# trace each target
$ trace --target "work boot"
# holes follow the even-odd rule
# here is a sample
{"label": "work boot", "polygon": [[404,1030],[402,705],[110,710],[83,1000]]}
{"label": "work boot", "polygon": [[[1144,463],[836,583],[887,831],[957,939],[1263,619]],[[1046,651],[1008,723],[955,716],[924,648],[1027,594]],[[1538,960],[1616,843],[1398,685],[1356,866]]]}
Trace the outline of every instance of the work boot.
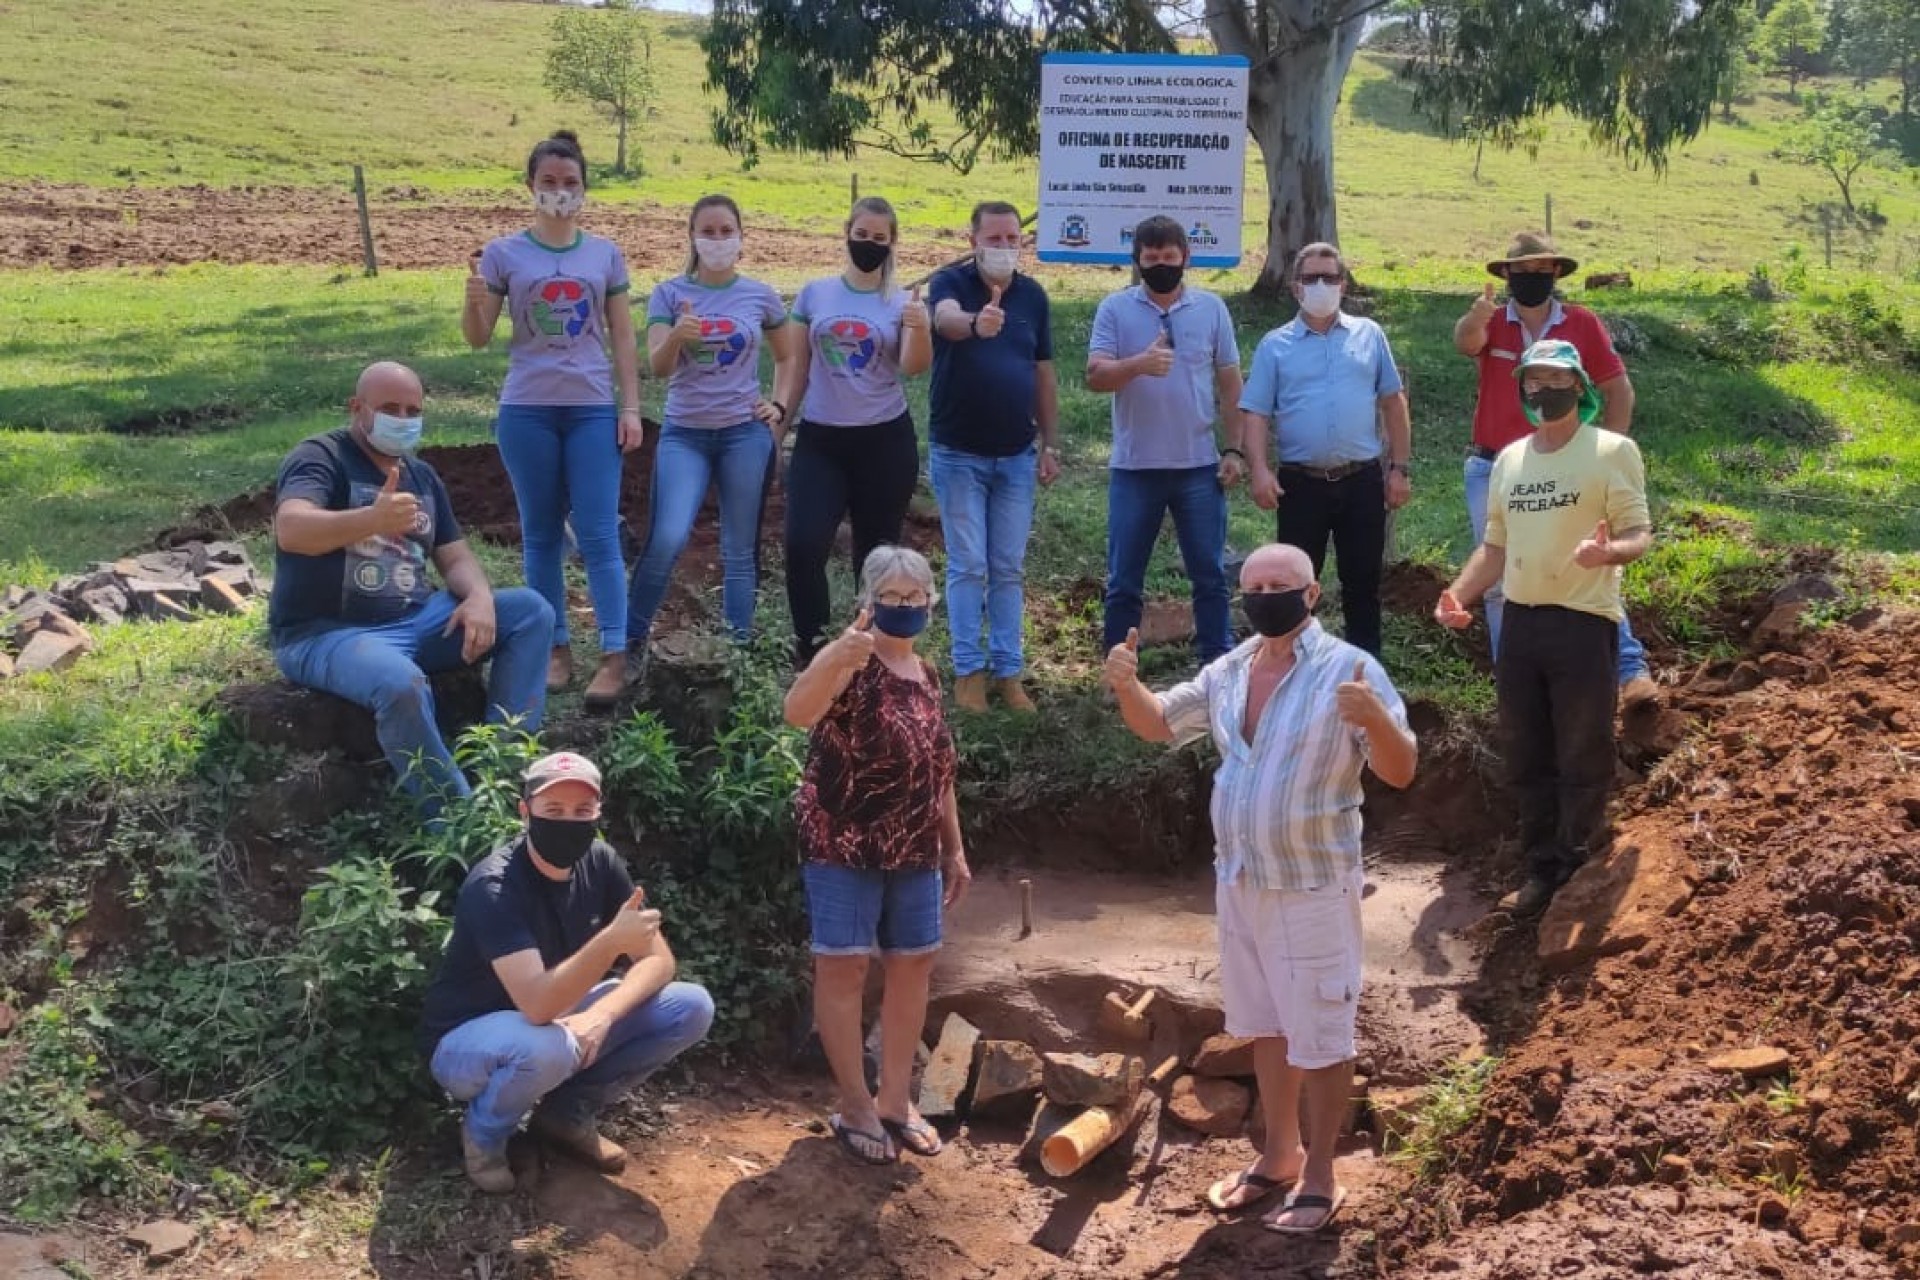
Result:
{"label": "work boot", "polygon": [[583,702],[587,708],[597,710],[610,709],[617,701],[626,683],[627,658],[624,652],[615,651],[604,653],[592,678],[584,691]]}
{"label": "work boot", "polygon": [[461,1138],[464,1170],[472,1183],[479,1189],[490,1194],[505,1194],[514,1191],[515,1178],[511,1170],[504,1147],[499,1152],[489,1152],[481,1148],[473,1138],[464,1119],[461,1124]]}
{"label": "work boot", "polygon": [[644,641],[629,643],[627,648],[623,676],[624,681],[629,687],[641,684],[645,678],[650,660],[650,649],[648,644]]}
{"label": "work boot", "polygon": [[1619,705],[1622,712],[1628,712],[1641,705],[1658,703],[1663,695],[1660,687],[1649,675],[1641,674],[1632,678],[1621,685],[1619,691]]}
{"label": "work boot", "polygon": [[590,1120],[575,1121],[564,1119],[543,1110],[536,1110],[529,1124],[529,1131],[549,1144],[600,1172],[611,1174],[619,1173],[627,1162],[627,1151],[600,1133]]}
{"label": "work boot", "polygon": [[1532,916],[1544,910],[1556,894],[1558,888],[1552,882],[1538,875],[1530,875],[1519,890],[1502,898],[1499,904],[1500,908],[1522,917]]}
{"label": "work boot", "polygon": [[1038,709],[1025,690],[1019,677],[1005,677],[996,680],[996,689],[1002,702],[1008,710],[1020,713],[1033,713]]}
{"label": "work boot", "polygon": [[560,692],[567,688],[571,681],[573,673],[572,658],[570,648],[566,646],[555,646],[551,651],[547,670],[546,685],[548,692]]}
{"label": "work boot", "polygon": [[987,709],[987,677],[983,671],[957,677],[955,682],[953,695],[956,708],[969,712],[984,713]]}

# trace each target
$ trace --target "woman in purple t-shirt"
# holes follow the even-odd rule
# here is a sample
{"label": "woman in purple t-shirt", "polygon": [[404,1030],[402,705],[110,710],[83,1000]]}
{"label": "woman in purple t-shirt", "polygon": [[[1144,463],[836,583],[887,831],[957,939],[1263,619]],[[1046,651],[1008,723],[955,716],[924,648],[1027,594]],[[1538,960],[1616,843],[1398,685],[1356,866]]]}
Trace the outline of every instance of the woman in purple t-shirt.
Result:
{"label": "woman in purple t-shirt", "polygon": [[621,455],[642,444],[637,348],[628,292],[631,283],[622,254],[611,241],[583,232],[577,224],[586,193],[586,162],[574,134],[562,131],[536,145],[526,164],[536,214],[529,230],[493,240],[478,254],[468,280],[462,323],[464,336],[476,350],[489,344],[503,308],[511,314],[509,371],[500,398],[495,435],[519,508],[526,580],[554,608],[555,624],[547,676],[548,690],[565,689],[573,677],[563,570],[565,526],[569,514],[586,569],[601,645],[601,660],[584,694],[588,707],[610,707],[621,692],[625,678],[626,594],[619,535]]}
{"label": "woman in purple t-shirt", "polygon": [[808,282],[795,300],[792,317],[806,335],[808,358],[793,362],[793,381],[778,396],[800,412],[788,477],[785,540],[787,592],[795,633],[794,667],[804,669],[823,641],[831,610],[827,569],[839,523],[850,517],[855,567],[878,545],[896,543],[919,475],[918,445],[902,379],[925,372],[933,358],[927,310],[915,290],[910,295],[894,285],[898,222],[886,200],[869,196],[854,205],[845,227],[847,264],[841,274]]}
{"label": "woman in purple t-shirt", "polygon": [[651,371],[667,380],[664,422],[655,458],[647,543],[632,576],[628,613],[628,666],[636,671],[645,658],[648,633],[710,485],[718,480],[724,619],[735,640],[745,640],[751,631],[758,587],[758,540],[767,487],[790,407],[761,395],[759,360],[763,336],[776,364],[775,386],[786,385],[799,345],[780,296],[770,285],[741,276],[735,269],[743,239],[738,206],[726,195],[708,195],[696,203],[689,218],[690,253],[685,273],[659,283],[648,302],[646,340]]}

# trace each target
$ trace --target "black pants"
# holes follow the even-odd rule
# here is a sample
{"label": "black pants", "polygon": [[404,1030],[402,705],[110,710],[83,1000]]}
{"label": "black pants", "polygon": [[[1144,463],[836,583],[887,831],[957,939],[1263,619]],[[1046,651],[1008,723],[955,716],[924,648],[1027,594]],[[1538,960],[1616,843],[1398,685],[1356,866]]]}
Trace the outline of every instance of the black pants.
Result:
{"label": "black pants", "polygon": [[1510,782],[1518,796],[1521,836],[1531,872],[1557,886],[1569,878],[1603,836],[1616,756],[1613,728],[1617,694],[1618,625],[1611,619],[1561,607],[1525,606],[1507,602],[1496,670],[1498,713]]}
{"label": "black pants", "polygon": [[787,478],[785,542],[787,595],[796,638],[796,666],[811,660],[831,622],[827,567],[842,518],[851,517],[855,577],[873,548],[897,541],[918,478],[919,454],[912,417],[905,414],[891,421],[867,426],[841,427],[799,422]]}
{"label": "black pants", "polygon": [[1384,473],[1377,462],[1331,482],[1281,464],[1276,471],[1283,492],[1276,514],[1277,541],[1298,547],[1310,557],[1316,577],[1322,572],[1330,536],[1336,556],[1347,641],[1377,657],[1381,651],[1381,612],[1379,592],[1385,546],[1386,514]]}

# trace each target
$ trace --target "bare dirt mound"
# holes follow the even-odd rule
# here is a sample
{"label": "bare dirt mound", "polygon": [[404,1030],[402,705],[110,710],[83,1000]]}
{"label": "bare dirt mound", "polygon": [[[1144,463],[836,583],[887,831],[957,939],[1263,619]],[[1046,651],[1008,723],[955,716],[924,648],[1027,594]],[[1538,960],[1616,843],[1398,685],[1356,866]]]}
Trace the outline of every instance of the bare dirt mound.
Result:
{"label": "bare dirt mound", "polygon": [[[99,188],[44,183],[0,184],[0,267],[50,266],[60,268],[126,267],[204,262],[334,265],[358,270],[362,255],[356,207],[351,192],[292,188]],[[372,197],[370,213],[377,260],[389,269],[464,268],[470,254],[491,238],[525,229],[530,217],[526,204],[510,199],[427,199],[400,188]],[[686,251],[685,213],[671,208],[594,203],[584,219],[589,230],[617,241],[636,274],[657,276],[683,267]],[[750,270],[777,272],[830,271],[841,261],[840,236],[763,225],[749,208],[746,252]],[[899,261],[914,273],[941,265],[966,251],[961,236],[913,234],[902,243]]]}
{"label": "bare dirt mound", "polygon": [[[1495,944],[1486,1009],[1509,1048],[1478,1122],[1460,1139],[1459,1170],[1430,1202],[1410,1207],[1399,1253],[1409,1275],[1489,1276],[1674,1274],[1692,1276],[1920,1276],[1920,791],[1920,616],[1866,614],[1847,626],[1778,637],[1785,650],[1704,666],[1675,693],[1673,713],[1691,720],[1676,748],[1624,802],[1614,853],[1606,865],[1589,868],[1541,923],[1537,956],[1531,931],[1514,930]],[[1544,1270],[1520,1260],[1551,1241],[1566,1269]],[[1657,901],[1652,918],[1626,925],[1624,903]],[[1414,1244],[1448,1232],[1454,1238],[1416,1254]],[[1772,1050],[1740,1062],[1728,1054]]]}

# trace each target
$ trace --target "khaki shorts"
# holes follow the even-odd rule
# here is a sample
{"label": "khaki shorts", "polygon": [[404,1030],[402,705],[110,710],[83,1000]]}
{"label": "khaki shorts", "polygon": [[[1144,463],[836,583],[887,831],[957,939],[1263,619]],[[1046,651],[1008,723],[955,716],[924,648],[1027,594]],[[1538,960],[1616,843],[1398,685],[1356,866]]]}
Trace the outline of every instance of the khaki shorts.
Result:
{"label": "khaki shorts", "polygon": [[1340,879],[1308,891],[1267,890],[1222,882],[1217,885],[1217,907],[1226,1032],[1237,1037],[1285,1037],[1288,1064],[1307,1071],[1337,1065],[1356,1056],[1355,1032],[1362,971],[1362,936],[1360,910],[1365,873],[1357,869]]}

